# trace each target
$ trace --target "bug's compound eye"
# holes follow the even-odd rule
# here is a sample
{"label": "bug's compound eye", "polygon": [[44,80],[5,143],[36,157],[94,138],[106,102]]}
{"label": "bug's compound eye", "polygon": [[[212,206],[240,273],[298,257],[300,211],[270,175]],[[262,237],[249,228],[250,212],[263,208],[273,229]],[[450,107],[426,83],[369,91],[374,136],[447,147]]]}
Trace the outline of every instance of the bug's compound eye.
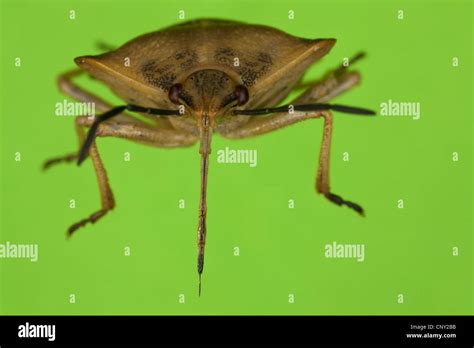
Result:
{"label": "bug's compound eye", "polygon": [[234,92],[237,102],[238,107],[239,106],[243,105],[248,102],[249,98],[249,94],[247,89],[246,87],[242,85],[237,85]]}
{"label": "bug's compound eye", "polygon": [[174,84],[170,89],[168,95],[169,98],[171,102],[172,102],[175,104],[180,104],[179,100],[181,91],[182,91],[183,86],[182,85],[178,83],[179,84]]}

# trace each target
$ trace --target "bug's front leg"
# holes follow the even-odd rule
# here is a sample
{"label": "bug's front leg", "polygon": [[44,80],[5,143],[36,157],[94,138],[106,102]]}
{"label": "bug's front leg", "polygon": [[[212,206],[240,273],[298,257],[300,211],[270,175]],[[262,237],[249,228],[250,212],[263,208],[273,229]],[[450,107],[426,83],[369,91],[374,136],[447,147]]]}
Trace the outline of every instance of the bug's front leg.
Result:
{"label": "bug's front leg", "polygon": [[364,215],[363,207],[353,202],[344,199],[340,196],[335,194],[330,191],[329,178],[329,167],[331,139],[333,120],[331,111],[295,111],[293,112],[282,112],[276,113],[266,116],[260,116],[252,118],[249,122],[238,129],[226,132],[221,130],[220,132],[223,137],[233,139],[249,137],[264,134],[304,120],[315,118],[324,118],[324,126],[323,135],[320,153],[319,166],[316,181],[316,188],[317,192],[322,194],[330,201],[338,205],[345,205],[351,208],[360,214]]}
{"label": "bug's front leg", "polygon": [[67,234],[69,238],[74,232],[88,223],[95,223],[109,211],[115,207],[115,200],[109,182],[106,170],[100,157],[95,141],[94,141],[89,150],[89,155],[92,160],[98,182],[101,199],[101,209],[95,212],[88,217],[79,221],[80,222],[75,223],[69,227]]}
{"label": "bug's front leg", "polygon": [[[196,136],[191,134],[187,134],[174,130],[156,128],[145,124],[116,121],[100,124],[97,130],[96,136],[101,137],[117,137],[142,143],[147,145],[159,147],[177,147],[190,146],[196,142]],[[68,236],[71,236],[75,231],[89,223],[95,223],[109,211],[115,207],[115,202],[106,171],[99,154],[96,143],[94,139],[91,145],[88,149],[88,153],[91,158],[96,173],[101,199],[101,209],[95,212],[88,217],[72,225],[68,230]],[[84,116],[76,118],[76,127],[79,127],[80,137],[80,143],[83,143],[84,133],[83,129],[91,126],[94,120]]]}
{"label": "bug's front leg", "polygon": [[[94,141],[89,150],[89,154],[92,160],[98,182],[101,199],[101,209],[95,212],[88,217],[70,226],[67,232],[67,236],[70,237],[76,230],[90,222],[94,223],[115,207],[115,202],[106,171],[99,154],[95,141]],[[81,116],[75,118],[75,127],[78,138],[79,146],[84,142],[85,136],[84,128],[90,125],[92,121],[88,116]],[[72,162],[77,160],[78,155],[76,152],[65,156],[51,159],[45,162],[43,168],[46,169],[53,165],[63,162]]]}

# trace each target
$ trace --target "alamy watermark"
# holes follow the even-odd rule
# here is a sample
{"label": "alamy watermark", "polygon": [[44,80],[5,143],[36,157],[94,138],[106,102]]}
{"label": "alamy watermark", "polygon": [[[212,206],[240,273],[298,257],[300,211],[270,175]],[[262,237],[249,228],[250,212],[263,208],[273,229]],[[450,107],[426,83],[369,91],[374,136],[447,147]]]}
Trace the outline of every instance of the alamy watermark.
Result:
{"label": "alamy watermark", "polygon": [[217,163],[240,163],[247,164],[251,167],[257,167],[257,150],[253,149],[230,149],[229,147],[225,147],[225,149],[221,149],[217,151]]}
{"label": "alamy watermark", "polygon": [[325,244],[325,258],[353,258],[357,260],[357,262],[363,262],[365,259],[365,244],[340,244],[334,241],[330,244]]}
{"label": "alamy watermark", "polygon": [[38,244],[17,244],[11,243],[8,241],[4,243],[0,243],[0,258],[21,258],[30,259],[31,262],[36,262],[38,259]]}
{"label": "alamy watermark", "polygon": [[57,102],[55,105],[55,112],[56,116],[84,116],[95,117],[95,102],[72,102],[65,99],[61,102]]}
{"label": "alamy watermark", "polygon": [[421,115],[420,104],[419,102],[396,102],[389,99],[389,100],[380,104],[380,116],[400,116],[411,117],[415,120],[419,120]]}
{"label": "alamy watermark", "polygon": [[35,324],[31,324],[27,321],[24,325],[19,325],[18,330],[18,338],[46,338],[50,341],[55,341],[56,334],[56,328],[54,324],[45,324],[41,325]]}

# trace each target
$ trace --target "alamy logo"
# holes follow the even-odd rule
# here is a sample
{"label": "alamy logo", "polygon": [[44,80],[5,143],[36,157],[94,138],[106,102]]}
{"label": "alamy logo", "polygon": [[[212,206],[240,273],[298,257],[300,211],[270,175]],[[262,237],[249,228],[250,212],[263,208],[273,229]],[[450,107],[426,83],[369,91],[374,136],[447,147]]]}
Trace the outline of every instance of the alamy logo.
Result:
{"label": "alamy logo", "polygon": [[56,116],[84,116],[95,117],[95,103],[91,102],[71,102],[65,99],[64,98],[63,102],[57,102],[55,106],[55,112]]}
{"label": "alamy logo", "polygon": [[17,244],[11,243],[8,241],[3,244],[0,244],[0,258],[25,258],[30,259],[31,262],[36,262],[38,259],[38,244]]}
{"label": "alamy logo", "polygon": [[217,151],[217,163],[240,163],[249,164],[250,167],[256,167],[257,163],[257,150],[241,149],[230,149],[229,147],[225,147],[225,149],[221,149]]}
{"label": "alamy logo", "polygon": [[411,117],[415,120],[419,120],[421,115],[420,106],[420,102],[396,102],[389,99],[388,101],[380,104],[380,116],[402,116]]}
{"label": "alamy logo", "polygon": [[365,244],[339,244],[335,241],[331,244],[325,244],[325,258],[355,258],[359,262],[363,262],[365,259]]}
{"label": "alamy logo", "polygon": [[46,338],[50,341],[55,341],[55,325],[37,325],[27,322],[23,325],[19,325],[18,330],[18,337],[23,338]]}

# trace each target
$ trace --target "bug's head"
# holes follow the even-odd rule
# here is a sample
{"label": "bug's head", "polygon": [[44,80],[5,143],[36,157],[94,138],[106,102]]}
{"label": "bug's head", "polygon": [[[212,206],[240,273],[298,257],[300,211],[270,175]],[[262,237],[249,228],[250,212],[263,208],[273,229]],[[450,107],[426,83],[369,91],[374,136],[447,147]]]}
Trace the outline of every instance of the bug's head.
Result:
{"label": "bug's head", "polygon": [[245,104],[249,98],[247,89],[241,85],[224,72],[219,70],[206,69],[197,71],[189,75],[182,83],[178,83],[172,86],[169,91],[169,99],[176,104],[183,104],[192,110],[198,122],[205,114],[209,119],[211,127],[215,127],[215,119],[225,110],[233,106]]}

